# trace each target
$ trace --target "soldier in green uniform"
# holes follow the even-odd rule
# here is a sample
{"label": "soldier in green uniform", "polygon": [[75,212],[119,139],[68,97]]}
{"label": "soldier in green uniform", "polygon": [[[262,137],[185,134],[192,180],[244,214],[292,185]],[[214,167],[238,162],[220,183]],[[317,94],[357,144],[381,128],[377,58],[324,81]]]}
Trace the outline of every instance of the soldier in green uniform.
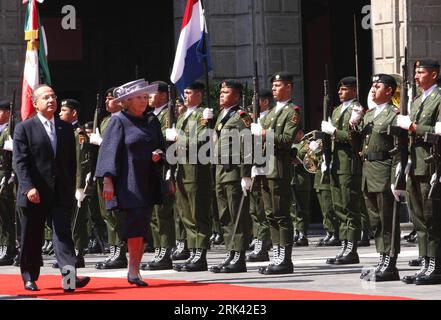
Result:
{"label": "soldier in green uniform", "polygon": [[339,89],[338,93],[341,104],[333,110],[331,121],[322,121],[321,127],[322,131],[332,136],[331,184],[331,193],[334,210],[339,220],[339,234],[341,242],[341,249],[335,258],[330,258],[325,262],[329,264],[348,264],[359,263],[359,259],[357,251],[357,241],[360,240],[361,232],[360,212],[361,192],[361,161],[359,154],[361,147],[357,134],[356,126],[362,117],[363,109],[357,100],[357,92],[356,85],[357,81],[355,77],[345,77],[339,83]]}
{"label": "soldier in green uniform", "polygon": [[[155,254],[152,261],[141,265],[141,270],[161,270],[172,269],[172,264],[171,253],[172,249],[175,245],[175,230],[173,209],[175,201],[175,197],[173,193],[168,193],[163,201],[163,205],[155,205],[153,209],[152,216],[151,227]],[[168,92],[168,84],[162,81],[156,81],[151,84],[158,84],[158,92],[149,95],[149,103],[150,107],[154,108],[153,112],[160,122],[163,134],[165,138],[165,130],[169,127],[169,123]],[[162,166],[162,177],[164,181],[171,178],[171,172],[169,166]]]}
{"label": "soldier in green uniform", "polygon": [[0,182],[1,190],[0,197],[0,266],[11,265],[14,263],[14,259],[16,252],[15,242],[16,238],[15,227],[14,223],[15,217],[14,192],[13,188],[14,184],[10,181],[10,177],[5,177],[5,171],[6,165],[4,156],[6,152],[12,152],[12,148],[8,126],[8,122],[10,117],[10,101],[5,98],[0,98]]}
{"label": "soldier in green uniform", "polygon": [[281,274],[292,273],[294,269],[291,256],[293,243],[293,226],[290,214],[290,209],[292,194],[290,185],[292,177],[292,170],[291,147],[294,141],[300,122],[299,108],[292,103],[293,75],[286,72],[278,72],[271,77],[273,96],[277,102],[275,107],[262,119],[260,124],[252,124],[251,129],[253,135],[262,137],[265,141],[265,149],[270,151],[273,143],[274,154],[266,154],[268,171],[262,179],[262,194],[265,210],[270,227],[273,250],[272,262],[267,266],[259,269],[259,273],[266,274]]}
{"label": "soldier in green uniform", "polygon": [[[422,90],[422,94],[411,103],[409,116],[397,115],[397,125],[404,129],[409,131],[410,145],[410,155],[411,165],[407,167],[408,176],[406,188],[408,195],[408,201],[413,223],[417,231],[418,239],[419,256],[423,257],[422,267],[415,275],[405,276],[402,281],[409,284],[414,283],[419,285],[436,284],[441,284],[441,212],[440,200],[430,199],[428,197],[431,186],[431,177],[434,172],[434,166],[423,161],[429,157],[432,145],[424,142],[424,136],[426,132],[433,133],[440,116],[441,100],[441,89],[437,86],[440,64],[436,61],[430,59],[426,60],[417,60],[415,64],[415,79],[417,84]],[[392,191],[397,194],[397,189]],[[440,195],[434,195],[439,199]]]}
{"label": "soldier in green uniform", "polygon": [[[254,239],[255,239],[253,251],[247,256],[246,261],[249,262],[254,262],[269,261],[268,248],[271,244],[270,226],[267,218],[265,212],[262,196],[261,185],[262,187],[262,176],[256,175],[254,179],[253,187],[250,193],[250,214],[252,221],[252,226]],[[272,91],[267,89],[261,89],[259,92],[259,98],[260,110],[259,121],[264,118],[267,113],[274,107],[274,100]]]}
{"label": "soldier in green uniform", "polygon": [[[215,126],[216,136],[216,149],[215,156],[217,160],[216,169],[216,192],[219,214],[219,219],[223,232],[227,254],[223,262],[209,270],[215,273],[227,273],[246,272],[245,252],[248,247],[250,235],[249,230],[250,222],[248,193],[251,186],[251,152],[246,153],[240,133],[250,127],[252,121],[248,113],[239,106],[243,88],[242,84],[234,80],[225,80],[221,83],[219,100],[222,111],[218,116]],[[235,224],[238,217],[239,219],[235,230]]]}
{"label": "soldier in green uniform", "polygon": [[209,110],[201,107],[205,86],[199,82],[194,82],[185,88],[184,93],[187,110],[177,120],[176,128],[166,129],[166,141],[176,142],[177,155],[176,200],[182,215],[182,221],[186,230],[188,247],[191,252],[190,256],[183,264],[176,264],[172,267],[178,271],[208,271],[206,256],[211,232],[211,219],[207,206],[211,200],[211,187],[210,164],[201,162],[198,156],[198,150],[206,142],[203,138],[209,126],[209,120],[213,118],[213,113],[204,116],[204,111]]}
{"label": "soldier in green uniform", "polygon": [[315,141],[309,141],[309,152],[313,154],[317,157],[317,169],[315,175],[313,188],[315,189],[316,193],[322,213],[323,219],[322,223],[326,233],[325,237],[319,240],[317,246],[335,246],[340,245],[339,234],[339,224],[333,208],[330,183],[330,175],[329,170],[326,170],[326,164],[324,160],[324,156],[320,147],[321,142]]}
{"label": "soldier in green uniform", "polygon": [[308,246],[309,244],[307,237],[307,231],[309,227],[310,215],[311,178],[309,173],[303,165],[303,159],[306,154],[306,150],[305,145],[307,141],[302,139],[304,135],[303,130],[299,129],[293,147],[296,151],[296,155],[293,159],[293,177],[291,182],[291,186],[293,194],[293,199],[291,207],[291,217],[293,221],[294,235],[293,241],[295,246]]}
{"label": "soldier in green uniform", "polygon": [[[388,125],[395,125],[398,110],[391,102],[392,98],[397,87],[397,83],[392,76],[385,74],[378,74],[373,76],[371,92],[372,101],[377,105],[366,113],[361,124],[363,144],[362,153],[363,166],[362,175],[362,190],[372,227],[375,232],[375,239],[376,249],[380,256],[377,266],[372,270],[365,271],[361,274],[360,279],[380,281],[392,281],[400,279],[396,265],[397,257],[400,251],[400,234],[399,217],[396,221],[394,236],[392,232],[394,199],[390,186],[394,181],[397,158],[392,159],[389,153],[394,147],[394,137],[387,134]],[[394,240],[394,252],[391,256],[391,246]]]}
{"label": "soldier in green uniform", "polygon": [[[102,179],[98,179],[96,184],[99,201],[99,204],[101,215],[107,226],[108,242],[110,249],[109,256],[102,262],[97,263],[95,267],[98,269],[108,269],[127,268],[127,256],[126,258],[127,248],[123,240],[122,229],[123,217],[124,213],[119,210],[106,210],[105,203],[102,195],[103,187],[103,183]],[[91,134],[90,139],[90,144],[100,145],[102,141],[101,137],[104,133],[113,114],[120,112],[122,107],[120,103],[113,102],[114,97],[113,93],[114,87],[107,90],[105,95],[106,99],[106,110],[112,114],[103,119],[97,132]]]}

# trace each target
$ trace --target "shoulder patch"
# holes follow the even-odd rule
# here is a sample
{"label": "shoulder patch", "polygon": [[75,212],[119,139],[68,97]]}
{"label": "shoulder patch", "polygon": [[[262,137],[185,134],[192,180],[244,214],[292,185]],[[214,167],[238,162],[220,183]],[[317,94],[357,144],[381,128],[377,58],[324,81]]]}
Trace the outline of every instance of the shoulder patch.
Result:
{"label": "shoulder patch", "polygon": [[298,125],[300,121],[300,117],[299,113],[295,112],[291,120],[295,125]]}
{"label": "shoulder patch", "polygon": [[241,110],[239,113],[239,115],[245,126],[246,127],[250,127],[252,122],[252,120],[249,114],[245,111]]}
{"label": "shoulder patch", "polygon": [[201,118],[200,121],[200,125],[205,126],[209,125],[208,124],[208,120],[203,118]]}

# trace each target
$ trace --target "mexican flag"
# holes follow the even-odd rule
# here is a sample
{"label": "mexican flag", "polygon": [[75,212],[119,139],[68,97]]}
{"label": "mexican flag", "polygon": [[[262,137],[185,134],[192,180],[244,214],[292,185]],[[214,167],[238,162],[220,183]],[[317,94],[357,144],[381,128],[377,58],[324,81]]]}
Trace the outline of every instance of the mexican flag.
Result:
{"label": "mexican flag", "polygon": [[25,21],[25,41],[27,41],[27,46],[23,80],[22,89],[21,112],[21,117],[23,121],[30,117],[34,111],[32,100],[32,94],[36,86],[40,84],[46,84],[51,85],[51,81],[47,61],[47,44],[44,29],[40,22],[37,2],[42,3],[44,0],[23,0],[23,4],[27,4],[27,9]]}

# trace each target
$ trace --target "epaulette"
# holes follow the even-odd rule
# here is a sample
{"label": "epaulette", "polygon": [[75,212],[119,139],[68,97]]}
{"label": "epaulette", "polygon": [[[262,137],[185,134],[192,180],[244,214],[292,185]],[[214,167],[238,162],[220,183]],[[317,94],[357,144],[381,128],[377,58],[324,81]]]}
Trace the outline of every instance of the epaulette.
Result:
{"label": "epaulette", "polygon": [[239,111],[239,115],[241,119],[245,125],[246,127],[250,127],[252,122],[252,120],[250,116],[247,111],[241,110]]}

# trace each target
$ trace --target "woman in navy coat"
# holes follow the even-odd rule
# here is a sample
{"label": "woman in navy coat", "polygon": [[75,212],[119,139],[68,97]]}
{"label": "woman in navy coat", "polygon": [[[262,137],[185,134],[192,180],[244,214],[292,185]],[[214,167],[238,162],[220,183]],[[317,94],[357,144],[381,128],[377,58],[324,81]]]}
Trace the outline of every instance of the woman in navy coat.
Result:
{"label": "woman in navy coat", "polygon": [[124,109],[120,114],[113,116],[110,121],[100,148],[95,176],[104,178],[103,196],[108,209],[119,207],[125,212],[124,227],[124,234],[127,239],[129,255],[128,282],[140,286],[147,286],[139,274],[139,267],[144,250],[144,242],[147,237],[147,232],[150,222],[153,205],[162,203],[160,167],[161,163],[161,155],[164,149],[164,143],[160,124],[155,115],[151,113],[144,114],[148,104],[148,94],[155,92],[155,86],[150,85],[143,79],[128,83],[114,90],[115,100],[122,102]]}

